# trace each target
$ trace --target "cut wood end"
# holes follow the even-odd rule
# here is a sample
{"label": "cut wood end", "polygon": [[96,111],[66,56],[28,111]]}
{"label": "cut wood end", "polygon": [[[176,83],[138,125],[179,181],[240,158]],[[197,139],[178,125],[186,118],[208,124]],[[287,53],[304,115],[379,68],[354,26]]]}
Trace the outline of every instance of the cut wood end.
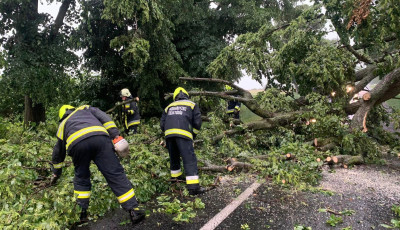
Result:
{"label": "cut wood end", "polygon": [[367,101],[371,99],[371,94],[369,93],[365,93],[362,97],[364,101]]}
{"label": "cut wood end", "polygon": [[282,182],[284,184],[287,182],[283,179]]}
{"label": "cut wood end", "polygon": [[318,146],[318,141],[316,137],[314,140],[314,146]]}
{"label": "cut wood end", "polygon": [[398,154],[399,159],[400,158],[400,154]]}
{"label": "cut wood end", "polygon": [[227,170],[228,168],[228,171],[233,171],[234,167],[235,166],[228,166]]}
{"label": "cut wood end", "polygon": [[328,162],[329,162],[333,159],[331,157],[327,157],[326,160]]}
{"label": "cut wood end", "polygon": [[231,158],[231,160],[236,162],[237,160],[237,158]]}
{"label": "cut wood end", "polygon": [[286,156],[287,158],[291,158],[292,156],[292,154],[291,153],[287,153]]}
{"label": "cut wood end", "polygon": [[334,163],[338,163],[338,158],[335,156],[333,156],[332,159]]}
{"label": "cut wood end", "polygon": [[348,166],[344,164],[343,166],[346,170],[348,167]]}
{"label": "cut wood end", "polygon": [[317,162],[321,162],[321,159],[319,158],[316,159]]}

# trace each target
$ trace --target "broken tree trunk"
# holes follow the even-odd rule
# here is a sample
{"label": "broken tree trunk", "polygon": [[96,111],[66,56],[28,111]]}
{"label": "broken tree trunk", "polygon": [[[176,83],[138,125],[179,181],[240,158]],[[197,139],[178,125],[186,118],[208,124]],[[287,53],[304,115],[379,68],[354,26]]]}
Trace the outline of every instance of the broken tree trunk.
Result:
{"label": "broken tree trunk", "polygon": [[238,161],[234,158],[230,158],[226,160],[229,164],[225,166],[221,166],[215,165],[209,162],[205,161],[197,160],[202,163],[205,164],[205,167],[199,167],[199,170],[206,171],[221,172],[232,171],[235,169],[250,169],[254,166],[252,164]]}

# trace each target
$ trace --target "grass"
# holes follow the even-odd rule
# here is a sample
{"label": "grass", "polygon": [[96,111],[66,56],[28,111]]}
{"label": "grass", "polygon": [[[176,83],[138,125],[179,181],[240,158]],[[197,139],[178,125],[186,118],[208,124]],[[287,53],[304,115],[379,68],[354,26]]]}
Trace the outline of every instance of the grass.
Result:
{"label": "grass", "polygon": [[241,107],[240,114],[240,119],[245,123],[253,122],[254,121],[261,120],[262,118],[255,114],[246,107],[247,106],[242,105]]}
{"label": "grass", "polygon": [[392,99],[387,101],[388,105],[396,109],[400,109],[400,98],[399,96],[396,97],[399,98],[399,99]]}
{"label": "grass", "polygon": [[[254,121],[261,120],[262,118],[255,114],[251,111],[245,106],[242,103],[240,114],[240,119],[245,123],[253,122]],[[256,90],[249,90],[252,95],[254,96],[259,92],[264,90],[257,89],[259,90],[254,89]]]}

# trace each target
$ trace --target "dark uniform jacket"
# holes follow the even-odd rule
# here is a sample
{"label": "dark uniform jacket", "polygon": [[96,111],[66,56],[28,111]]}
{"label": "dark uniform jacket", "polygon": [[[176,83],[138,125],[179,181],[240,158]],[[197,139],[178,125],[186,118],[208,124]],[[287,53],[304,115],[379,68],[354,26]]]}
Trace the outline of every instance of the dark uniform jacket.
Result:
{"label": "dark uniform jacket", "polygon": [[193,140],[198,133],[201,127],[202,120],[201,119],[201,113],[199,108],[197,104],[189,100],[187,94],[181,93],[176,96],[176,100],[165,108],[163,112],[160,124],[161,128],[165,133],[165,138],[174,137],[180,137],[188,139]]}
{"label": "dark uniform jacket", "polygon": [[57,133],[57,142],[53,150],[52,157],[53,168],[54,168],[53,172],[57,175],[61,175],[61,169],[67,153],[79,142],[89,137],[97,135],[103,135],[108,136],[112,139],[120,134],[116,125],[108,115],[99,109],[88,105],[84,105],[71,112],[71,110],[66,112],[67,117],[60,123]]}
{"label": "dark uniform jacket", "polygon": [[[122,105],[122,109],[124,113],[124,122],[125,126],[127,129],[132,126],[135,125],[139,125],[140,123],[140,113],[139,108],[137,104],[137,102],[133,101],[132,102]],[[127,100],[131,100],[132,98],[133,97],[128,97]]]}
{"label": "dark uniform jacket", "polygon": [[226,113],[230,114],[235,112],[236,109],[236,111],[240,111],[240,109],[241,103],[237,101],[233,100],[229,100],[231,101],[228,101],[228,105]]}

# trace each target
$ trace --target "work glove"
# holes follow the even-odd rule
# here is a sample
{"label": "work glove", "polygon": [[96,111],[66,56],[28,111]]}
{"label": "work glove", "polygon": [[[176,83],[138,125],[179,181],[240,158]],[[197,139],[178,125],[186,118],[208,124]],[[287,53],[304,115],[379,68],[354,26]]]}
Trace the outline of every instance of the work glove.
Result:
{"label": "work glove", "polygon": [[122,157],[126,157],[129,153],[129,145],[127,141],[121,136],[117,136],[117,137],[113,139],[113,143],[115,148],[115,150],[118,156]]}
{"label": "work glove", "polygon": [[51,179],[50,184],[52,186],[56,185],[57,182],[60,177],[61,176],[59,176],[55,174],[53,174]]}
{"label": "work glove", "polygon": [[161,146],[165,148],[166,148],[166,141],[162,140],[160,143]]}

